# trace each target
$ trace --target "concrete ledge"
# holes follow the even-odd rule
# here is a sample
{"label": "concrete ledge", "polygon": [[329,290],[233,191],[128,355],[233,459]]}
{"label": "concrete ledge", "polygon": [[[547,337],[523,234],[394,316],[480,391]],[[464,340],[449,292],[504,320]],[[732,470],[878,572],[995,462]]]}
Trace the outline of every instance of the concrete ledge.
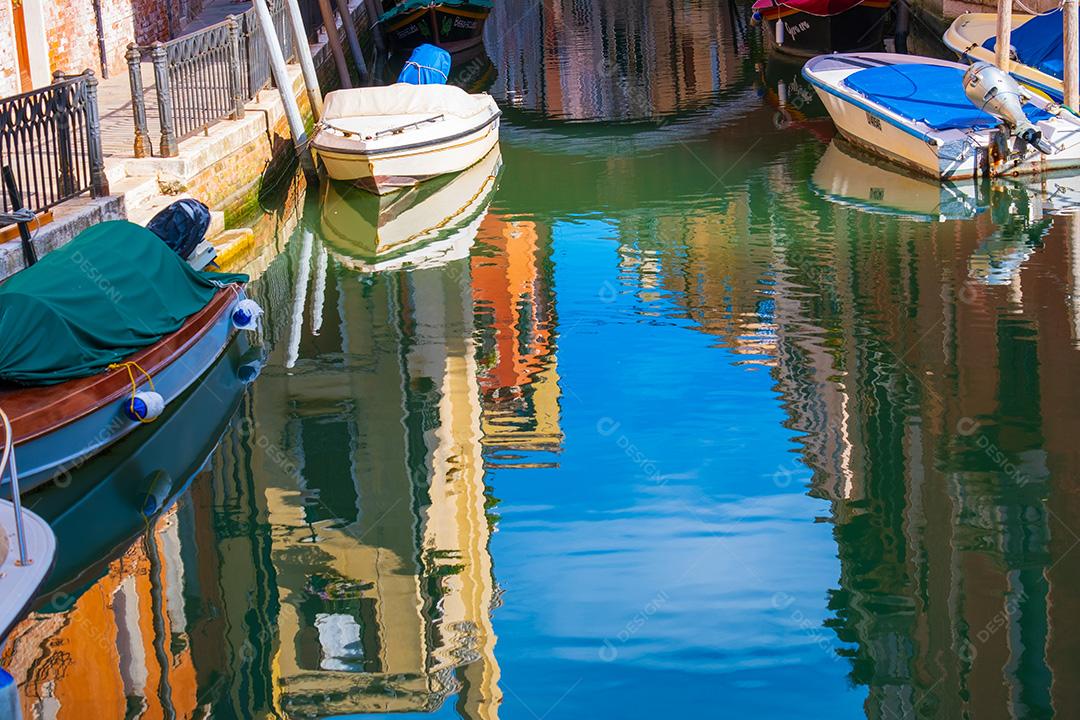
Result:
{"label": "concrete ledge", "polygon": [[[50,251],[67,243],[82,231],[98,223],[126,218],[123,196],[110,196],[102,198],[78,198],[64,202],[53,208],[54,219],[52,223],[32,232],[32,242],[39,258]],[[22,255],[21,241],[14,240],[0,245],[0,279],[5,279],[25,267]]]}

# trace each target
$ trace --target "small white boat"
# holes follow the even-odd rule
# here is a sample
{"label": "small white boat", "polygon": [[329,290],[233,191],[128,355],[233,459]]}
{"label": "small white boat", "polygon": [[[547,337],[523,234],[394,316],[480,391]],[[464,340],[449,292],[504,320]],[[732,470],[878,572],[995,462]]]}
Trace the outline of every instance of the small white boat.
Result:
{"label": "small white boat", "polygon": [[[1063,100],[1063,22],[1059,10],[1042,15],[1013,14],[1013,27],[1011,35],[1011,44],[1016,56],[1010,65],[1010,72],[1022,83],[1040,91],[1056,102]],[[993,13],[965,13],[956,18],[943,35],[943,41],[964,62],[995,62],[997,16]]]}
{"label": "small white boat", "polygon": [[470,94],[454,86],[398,83],[389,86],[340,90],[327,94],[322,120],[311,145],[332,179],[355,182],[365,189],[381,195],[442,175],[462,171],[485,157],[498,141],[500,109],[488,94]]}
{"label": "small white boat", "polygon": [[[935,178],[957,180],[976,177],[1020,175],[1080,167],[1080,118],[1041,97],[1024,97],[1017,83],[1007,74],[983,62],[969,67],[958,63],[922,57],[884,53],[828,54],[811,59],[803,68],[803,76],[812,83],[838,129],[846,139],[868,151]],[[971,98],[980,99],[977,107]]]}

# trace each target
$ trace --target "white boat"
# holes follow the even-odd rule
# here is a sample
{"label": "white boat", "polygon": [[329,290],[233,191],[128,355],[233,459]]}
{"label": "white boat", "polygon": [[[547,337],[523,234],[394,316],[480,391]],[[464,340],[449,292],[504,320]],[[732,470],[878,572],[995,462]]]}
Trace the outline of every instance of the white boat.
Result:
{"label": "white boat", "polygon": [[326,183],[322,198],[321,235],[335,259],[344,266],[361,273],[388,272],[436,267],[468,256],[495,189],[502,164],[500,148],[496,146],[486,157],[463,172],[390,197],[373,197],[341,183]]}
{"label": "white boat", "polygon": [[0,499],[0,639],[4,638],[16,623],[23,617],[54,564],[56,540],[54,534],[45,520],[25,508],[21,508],[25,562],[21,552],[16,530],[16,508],[13,502]]}
{"label": "white boat", "polygon": [[383,195],[431,178],[464,170],[485,157],[498,141],[500,109],[488,94],[470,94],[454,86],[398,83],[390,86],[339,90],[327,95],[324,110],[312,147],[332,179],[357,183],[365,189]]}
{"label": "white boat", "polygon": [[[3,424],[3,448],[0,454],[0,478],[8,476],[12,500],[0,499],[0,645],[18,621],[24,617],[46,580],[54,565],[56,554],[56,538],[48,523],[37,515],[21,506],[11,426],[6,414],[0,411],[0,420]],[[0,718],[18,719],[21,715],[18,690],[11,675],[0,667]]]}
{"label": "white boat", "polygon": [[[945,60],[886,53],[854,53],[817,56],[806,63],[802,74],[812,83],[842,136],[866,150],[938,179],[958,180],[975,177],[1017,175],[1080,167],[1080,120],[1070,112],[1041,97],[1023,97],[1015,80],[984,62],[970,67]],[[968,94],[979,97],[982,108],[975,106]]]}
{"label": "white boat", "polygon": [[[1011,45],[1017,57],[1011,61],[1009,71],[1021,82],[1040,91],[1056,102],[1063,100],[1063,65],[1062,16],[1060,10],[1043,15],[1035,16],[1017,13],[1012,15]],[[956,18],[943,35],[943,41],[964,62],[995,62],[995,52],[997,16],[993,13],[965,13]]]}

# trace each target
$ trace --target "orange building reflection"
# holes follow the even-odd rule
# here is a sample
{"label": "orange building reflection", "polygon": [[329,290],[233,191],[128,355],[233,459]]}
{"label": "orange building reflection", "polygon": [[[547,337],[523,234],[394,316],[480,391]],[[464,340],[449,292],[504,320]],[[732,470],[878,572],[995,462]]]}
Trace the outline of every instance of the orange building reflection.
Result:
{"label": "orange building reflection", "polygon": [[179,555],[178,516],[175,508],[157,519],[146,541],[134,544],[119,558],[110,563],[104,576],[77,597],[58,592],[44,609],[20,624],[7,641],[2,661],[16,679],[22,691],[25,718],[86,717],[91,704],[94,716],[106,718],[144,718],[193,717],[199,704],[199,691],[182,595],[178,592],[183,582],[184,563]]}

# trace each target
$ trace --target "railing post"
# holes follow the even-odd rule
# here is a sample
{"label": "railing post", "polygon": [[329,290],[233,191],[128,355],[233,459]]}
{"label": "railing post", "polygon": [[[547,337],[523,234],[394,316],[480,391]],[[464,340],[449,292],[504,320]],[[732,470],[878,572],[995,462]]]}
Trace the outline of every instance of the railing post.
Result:
{"label": "railing post", "polygon": [[148,127],[141,67],[141,54],[136,43],[131,43],[127,46],[126,59],[128,64],[131,95],[135,130],[134,149],[134,157],[139,158],[150,156],[152,150]]}
{"label": "railing post", "polygon": [[230,66],[229,77],[230,89],[233,100],[234,110],[231,118],[235,120],[242,119],[245,114],[242,74],[243,70],[241,62],[240,43],[240,30],[238,17],[232,15],[227,16],[229,39],[229,60]]}
{"label": "railing post", "polygon": [[159,119],[161,128],[160,153],[161,157],[175,157],[178,153],[178,145],[174,126],[173,105],[168,70],[167,50],[164,44],[156,41],[152,47],[151,54],[154,70],[159,112]]}
{"label": "railing post", "polygon": [[[54,96],[55,105],[52,109],[56,120],[58,152],[58,176],[60,196],[69,196],[73,194],[78,186],[75,163],[73,155],[71,121],[70,115],[72,106],[68,93],[59,90]],[[53,73],[53,84],[62,83],[65,79],[64,73],[58,70]]]}
{"label": "railing post", "polygon": [[91,189],[92,198],[109,196],[109,186],[105,171],[102,143],[100,116],[98,102],[98,86],[99,82],[92,70],[87,69],[84,74],[86,89],[87,147],[89,158]]}

